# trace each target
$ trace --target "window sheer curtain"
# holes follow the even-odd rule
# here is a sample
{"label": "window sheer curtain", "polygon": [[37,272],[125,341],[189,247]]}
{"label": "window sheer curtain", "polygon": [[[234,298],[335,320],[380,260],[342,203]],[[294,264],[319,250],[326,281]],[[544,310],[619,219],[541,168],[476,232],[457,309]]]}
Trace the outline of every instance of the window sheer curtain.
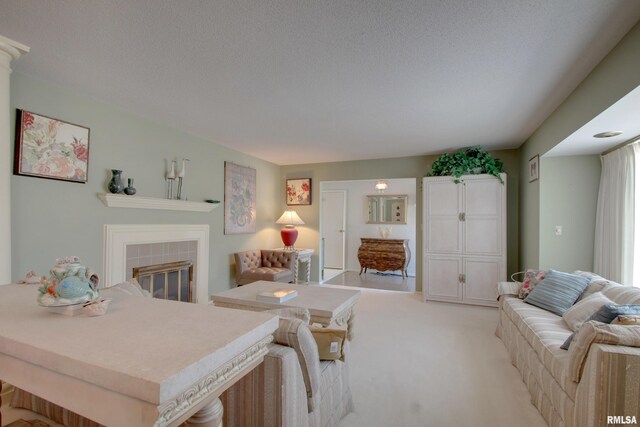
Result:
{"label": "window sheer curtain", "polygon": [[602,171],[597,204],[594,257],[594,269],[596,273],[604,277],[626,285],[640,285],[640,272],[639,265],[634,265],[634,256],[637,252],[640,259],[640,219],[640,210],[636,205],[640,198],[636,196],[636,192],[640,190],[640,186],[637,182],[640,177],[635,168],[640,164],[640,150],[637,143],[633,143],[602,156]]}

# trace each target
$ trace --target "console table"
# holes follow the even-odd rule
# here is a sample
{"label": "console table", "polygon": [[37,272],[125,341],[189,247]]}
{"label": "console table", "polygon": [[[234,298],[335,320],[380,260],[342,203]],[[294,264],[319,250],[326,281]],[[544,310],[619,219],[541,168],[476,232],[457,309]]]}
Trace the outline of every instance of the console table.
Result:
{"label": "console table", "polygon": [[273,332],[279,326],[277,317],[269,314],[138,297],[113,298],[106,315],[97,317],[69,316],[54,313],[36,304],[37,285],[5,285],[0,287],[0,379],[104,425],[113,426],[176,426],[187,420],[201,426],[219,426],[222,418],[222,406],[218,398],[221,393],[262,362]]}
{"label": "console table", "polygon": [[392,239],[370,238],[361,238],[361,245],[358,250],[358,257],[361,267],[359,275],[371,268],[380,271],[397,270],[401,271],[402,277],[407,277],[407,269],[410,259],[411,254],[408,244],[408,239]]}

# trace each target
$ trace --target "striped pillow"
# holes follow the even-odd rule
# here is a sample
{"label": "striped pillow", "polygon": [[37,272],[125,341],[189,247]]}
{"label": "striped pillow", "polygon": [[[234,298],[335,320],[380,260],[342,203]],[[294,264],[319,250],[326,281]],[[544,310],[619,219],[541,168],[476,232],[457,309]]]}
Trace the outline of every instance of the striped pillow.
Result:
{"label": "striped pillow", "polygon": [[550,270],[545,277],[531,292],[523,301],[561,316],[571,307],[589,284],[589,278],[583,276],[552,270]]}

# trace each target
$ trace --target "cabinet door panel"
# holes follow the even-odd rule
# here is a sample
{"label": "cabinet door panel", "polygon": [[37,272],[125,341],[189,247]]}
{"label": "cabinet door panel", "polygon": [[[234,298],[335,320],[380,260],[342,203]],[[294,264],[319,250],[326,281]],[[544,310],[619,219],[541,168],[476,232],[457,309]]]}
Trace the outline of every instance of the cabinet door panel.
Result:
{"label": "cabinet door panel", "polygon": [[500,218],[495,217],[493,218],[467,218],[465,222],[464,250],[465,254],[478,255],[500,255],[502,252],[502,222]]}
{"label": "cabinet door panel", "polygon": [[457,217],[459,212],[461,212],[461,208],[460,185],[452,182],[454,181],[438,181],[432,182],[426,181],[424,184],[424,190],[426,195],[425,206],[425,212],[427,216],[452,216]]}
{"label": "cabinet door panel", "polygon": [[488,179],[476,180],[469,180],[465,182],[464,207],[467,217],[472,216],[497,216],[501,215],[503,184],[493,177]]}
{"label": "cabinet door panel", "polygon": [[442,257],[434,256],[427,256],[425,259],[424,272],[425,300],[429,300],[462,301],[462,291],[459,276],[462,270],[462,262],[461,258]]}
{"label": "cabinet door panel", "polygon": [[462,250],[462,225],[458,216],[462,211],[462,187],[451,180],[444,181],[440,180],[432,181],[424,179],[424,229],[425,237],[424,242],[425,252],[434,253],[459,254]]}
{"label": "cabinet door panel", "polygon": [[498,281],[505,281],[504,264],[500,258],[464,258],[464,265],[465,282],[463,285],[463,301],[477,304],[497,306],[496,298],[497,294],[496,287]]}
{"label": "cabinet door panel", "polygon": [[449,253],[456,254],[461,252],[462,248],[462,240],[460,230],[460,222],[457,218],[433,218],[427,219],[426,228],[426,239],[425,244],[426,252]]}

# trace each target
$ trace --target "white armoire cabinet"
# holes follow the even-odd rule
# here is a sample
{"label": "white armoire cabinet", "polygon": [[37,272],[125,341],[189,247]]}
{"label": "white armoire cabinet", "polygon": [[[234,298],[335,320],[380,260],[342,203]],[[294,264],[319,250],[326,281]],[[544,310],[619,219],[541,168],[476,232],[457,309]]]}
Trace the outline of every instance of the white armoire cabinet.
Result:
{"label": "white armoire cabinet", "polygon": [[423,294],[425,300],[444,301],[493,306],[497,306],[496,297],[496,286],[497,282],[506,280],[506,175],[502,174],[503,184],[492,175],[466,175],[462,177],[463,183],[455,184],[453,177],[423,177]]}

